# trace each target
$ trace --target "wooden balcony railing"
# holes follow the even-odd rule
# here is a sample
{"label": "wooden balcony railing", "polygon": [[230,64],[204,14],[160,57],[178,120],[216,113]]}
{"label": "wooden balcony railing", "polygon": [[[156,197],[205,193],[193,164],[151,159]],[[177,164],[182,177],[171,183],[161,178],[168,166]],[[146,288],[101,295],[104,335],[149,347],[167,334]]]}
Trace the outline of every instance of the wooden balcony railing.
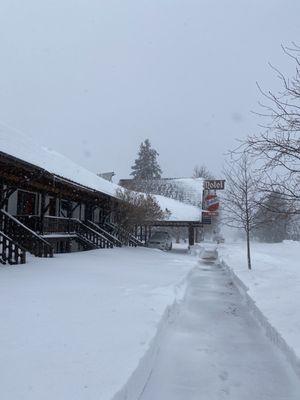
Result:
{"label": "wooden balcony railing", "polygon": [[66,233],[71,234],[76,232],[76,219],[61,217],[44,216],[42,219],[40,216],[32,215],[26,216],[17,216],[16,218],[25,225],[32,230],[37,233],[41,235],[48,234],[57,234],[61,233],[65,234]]}
{"label": "wooden balcony railing", "polygon": [[113,248],[113,243],[107,238],[99,232],[94,229],[78,219],[74,218],[56,217],[48,216],[44,216],[41,220],[41,217],[37,216],[17,216],[18,220],[35,232],[41,235],[62,234],[76,234],[79,238],[85,240],[86,244],[90,243],[92,248]]}

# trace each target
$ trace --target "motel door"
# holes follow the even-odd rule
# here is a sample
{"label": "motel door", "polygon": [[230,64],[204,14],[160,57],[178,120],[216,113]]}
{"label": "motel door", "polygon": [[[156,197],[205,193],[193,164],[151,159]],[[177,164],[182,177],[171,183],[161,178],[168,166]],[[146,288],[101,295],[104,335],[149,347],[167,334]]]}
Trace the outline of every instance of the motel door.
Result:
{"label": "motel door", "polygon": [[37,194],[29,192],[20,190],[18,191],[17,210],[17,214],[20,215],[35,215],[36,213],[36,195]]}
{"label": "motel door", "polygon": [[93,218],[94,211],[93,213],[93,207],[91,205],[87,204],[85,208],[85,220],[89,220],[91,221],[95,220]]}
{"label": "motel door", "polygon": [[56,207],[57,209],[56,204],[56,198],[50,197],[49,200],[49,216],[56,216],[56,211],[57,213]]}

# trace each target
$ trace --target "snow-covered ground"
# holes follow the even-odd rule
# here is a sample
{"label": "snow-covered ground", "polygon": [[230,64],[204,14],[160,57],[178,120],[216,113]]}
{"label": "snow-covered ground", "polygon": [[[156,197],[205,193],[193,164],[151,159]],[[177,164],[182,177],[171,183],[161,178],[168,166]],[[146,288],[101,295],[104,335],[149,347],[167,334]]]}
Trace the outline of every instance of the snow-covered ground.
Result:
{"label": "snow-covered ground", "polygon": [[[213,264],[204,264],[195,257],[197,251],[187,254],[187,245],[174,245],[174,251],[166,253],[155,249],[127,248],[56,255],[55,259],[41,259],[29,258],[29,263],[22,266],[0,268],[0,317],[2,322],[0,334],[0,395],[4,400],[67,400],[101,400],[138,399],[144,400],[237,399],[298,399],[300,395],[300,382],[279,350],[267,339],[234,286],[226,268]],[[298,311],[300,302],[299,286],[300,276],[298,257],[300,249],[300,243],[287,242],[277,245],[253,244],[253,272],[246,269],[244,243],[219,245],[220,256],[249,289],[249,294],[266,317],[299,356],[300,319]],[[180,301],[176,307],[169,308],[175,300]]]}
{"label": "snow-covered ground", "polygon": [[181,252],[168,253],[143,248],[100,250],[79,253],[56,255],[55,259],[29,259],[29,263],[23,266],[0,268],[0,317],[2,322],[0,333],[1,352],[0,359],[0,398],[7,400],[66,400],[101,399],[108,400],[123,387],[147,350],[150,342],[156,334],[158,325],[167,307],[184,294],[186,277],[195,264],[195,258]]}
{"label": "snow-covered ground", "polygon": [[252,243],[252,256],[253,270],[248,272],[246,262],[245,247],[244,243],[226,244],[219,246],[219,253],[221,257],[247,287],[249,296],[253,299],[259,309],[284,340],[289,347],[294,351],[298,359],[300,359],[300,252],[300,242],[287,241],[277,244],[270,244]]}

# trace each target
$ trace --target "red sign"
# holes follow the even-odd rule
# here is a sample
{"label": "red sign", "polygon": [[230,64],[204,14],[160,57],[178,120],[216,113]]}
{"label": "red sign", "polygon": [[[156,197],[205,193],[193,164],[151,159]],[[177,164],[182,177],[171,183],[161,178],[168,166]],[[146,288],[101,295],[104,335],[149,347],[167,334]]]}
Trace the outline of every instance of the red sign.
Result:
{"label": "red sign", "polygon": [[205,198],[205,209],[210,212],[216,212],[219,208],[219,200],[217,196],[209,194]]}

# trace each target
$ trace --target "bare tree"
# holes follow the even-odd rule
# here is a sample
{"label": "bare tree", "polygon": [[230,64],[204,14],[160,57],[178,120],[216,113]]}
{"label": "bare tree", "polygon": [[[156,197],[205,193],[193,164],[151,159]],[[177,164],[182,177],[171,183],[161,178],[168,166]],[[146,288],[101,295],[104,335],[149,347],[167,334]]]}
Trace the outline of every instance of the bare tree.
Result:
{"label": "bare tree", "polygon": [[251,233],[261,222],[256,219],[257,210],[260,202],[258,189],[260,177],[254,173],[251,167],[252,161],[250,157],[247,153],[243,153],[238,159],[231,158],[225,165],[223,173],[226,180],[226,189],[222,198],[223,205],[222,210],[223,211],[222,218],[226,225],[234,228],[241,229],[245,232],[246,236],[247,250],[247,259],[248,269],[251,270],[251,260],[250,241]]}
{"label": "bare tree", "polygon": [[118,190],[117,195],[120,200],[118,208],[119,216],[121,224],[126,228],[130,228],[134,226],[140,226],[144,225],[149,222],[154,221],[162,220],[170,215],[170,213],[161,209],[159,205],[154,196],[147,194],[139,193],[129,190],[123,189],[125,190]]}
{"label": "bare tree", "polygon": [[295,64],[295,73],[292,79],[288,78],[277,69],[271,66],[278,76],[281,83],[282,89],[277,94],[270,91],[264,91],[259,87],[266,101],[261,105],[263,110],[259,115],[266,118],[266,123],[261,126],[264,131],[260,134],[248,137],[246,144],[246,149],[254,155],[262,162],[266,172],[264,186],[269,192],[278,193],[286,199],[290,204],[290,212],[296,214],[300,213],[300,47],[294,44],[292,48],[282,47],[285,54],[292,59]]}
{"label": "bare tree", "polygon": [[213,175],[211,173],[207,168],[206,166],[202,164],[203,165],[198,166],[197,164],[194,168],[193,174],[193,178],[197,178],[210,179],[214,179]]}

